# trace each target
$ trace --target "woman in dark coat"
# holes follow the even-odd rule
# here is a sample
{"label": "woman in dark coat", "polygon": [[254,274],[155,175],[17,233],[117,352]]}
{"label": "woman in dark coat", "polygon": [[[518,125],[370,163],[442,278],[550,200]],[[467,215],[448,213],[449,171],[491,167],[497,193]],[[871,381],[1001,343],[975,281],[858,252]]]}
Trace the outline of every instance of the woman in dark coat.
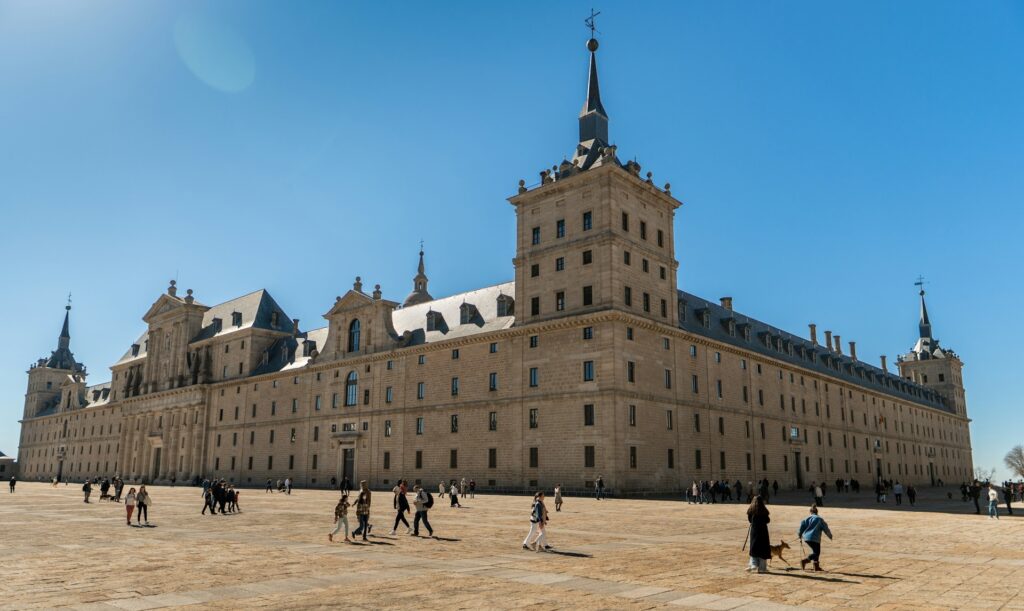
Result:
{"label": "woman in dark coat", "polygon": [[747,572],[756,571],[761,574],[767,572],[767,560],[771,557],[768,525],[770,521],[769,512],[761,496],[757,494],[748,508],[747,513],[748,521],[751,525],[749,536],[750,548],[749,552],[750,560]]}

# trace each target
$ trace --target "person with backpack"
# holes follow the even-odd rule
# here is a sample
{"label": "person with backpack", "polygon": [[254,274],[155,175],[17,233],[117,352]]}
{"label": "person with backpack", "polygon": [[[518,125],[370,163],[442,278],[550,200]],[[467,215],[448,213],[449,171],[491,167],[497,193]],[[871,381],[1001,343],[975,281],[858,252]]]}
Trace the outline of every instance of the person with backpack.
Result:
{"label": "person with backpack", "polygon": [[826,522],[818,514],[818,506],[812,505],[810,509],[810,515],[801,522],[797,535],[807,544],[811,551],[807,558],[801,560],[801,569],[805,569],[806,565],[813,562],[813,571],[823,571],[819,564],[820,554],[821,534],[824,533],[830,539],[834,538]]}
{"label": "person with backpack", "polygon": [[428,519],[428,511],[433,505],[433,498],[430,493],[419,485],[414,486],[415,493],[414,504],[416,510],[413,525],[413,536],[419,536],[419,526],[421,521],[429,534],[428,536],[433,537],[433,531]]}

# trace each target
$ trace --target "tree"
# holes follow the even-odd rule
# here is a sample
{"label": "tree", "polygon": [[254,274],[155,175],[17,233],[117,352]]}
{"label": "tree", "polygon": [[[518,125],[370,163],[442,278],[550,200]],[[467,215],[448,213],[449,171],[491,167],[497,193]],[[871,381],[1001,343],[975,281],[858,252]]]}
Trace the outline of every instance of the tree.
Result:
{"label": "tree", "polygon": [[974,467],[974,479],[982,483],[991,481],[995,474],[995,469],[993,468],[988,469],[981,467]]}
{"label": "tree", "polygon": [[1024,446],[1020,445],[1017,445],[1008,452],[1004,458],[1005,465],[1018,477],[1024,478]]}

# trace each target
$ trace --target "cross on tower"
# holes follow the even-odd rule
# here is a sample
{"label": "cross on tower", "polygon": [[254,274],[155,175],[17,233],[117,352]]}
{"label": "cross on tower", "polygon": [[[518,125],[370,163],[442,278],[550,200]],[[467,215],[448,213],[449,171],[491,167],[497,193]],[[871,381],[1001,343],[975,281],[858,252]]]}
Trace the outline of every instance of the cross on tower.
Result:
{"label": "cross on tower", "polygon": [[67,305],[66,309],[70,310],[71,308],[72,299],[72,295],[70,291],[69,292],[67,301]]}
{"label": "cross on tower", "polygon": [[595,23],[595,19],[600,13],[598,10],[596,13],[592,7],[591,12],[589,17],[585,19],[585,26],[590,29],[591,33],[591,38],[594,38],[594,34],[596,30]]}
{"label": "cross on tower", "polygon": [[924,276],[920,275],[919,275],[916,282],[913,284],[918,287],[919,287],[920,290],[923,295],[924,289],[925,280]]}

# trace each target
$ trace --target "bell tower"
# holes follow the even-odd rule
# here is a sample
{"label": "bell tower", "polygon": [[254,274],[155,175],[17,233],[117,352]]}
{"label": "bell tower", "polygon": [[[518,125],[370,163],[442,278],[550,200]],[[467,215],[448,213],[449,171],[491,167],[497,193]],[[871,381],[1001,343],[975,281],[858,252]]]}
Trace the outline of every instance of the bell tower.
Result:
{"label": "bell tower", "polygon": [[677,262],[674,257],[674,212],[682,204],[672,196],[669,184],[657,188],[649,171],[643,180],[637,161],[619,162],[616,146],[609,143],[609,119],[601,98],[596,55],[600,43],[593,37],[586,42],[589,59],[586,99],[579,117],[579,139],[571,159],[540,172],[540,183],[530,188],[521,179],[518,194],[508,200],[517,210],[517,244],[515,262],[516,324],[525,324],[600,310],[617,309],[673,326],[677,324]]}
{"label": "bell tower", "polygon": [[944,397],[957,415],[966,417],[966,401],[962,375],[963,363],[955,352],[948,348],[941,347],[939,341],[933,337],[932,328],[925,299],[925,292],[922,279],[915,284],[920,287],[919,294],[920,306],[919,325],[919,337],[913,349],[908,353],[899,357],[898,364],[901,377],[931,388]]}
{"label": "bell tower", "polygon": [[31,365],[28,374],[28,386],[25,399],[24,418],[34,418],[49,409],[58,405],[60,401],[62,384],[71,376],[77,380],[84,380],[86,375],[86,367],[76,361],[70,347],[69,317],[71,305],[69,296],[62,328],[58,340],[58,345],[48,358],[41,358]]}

